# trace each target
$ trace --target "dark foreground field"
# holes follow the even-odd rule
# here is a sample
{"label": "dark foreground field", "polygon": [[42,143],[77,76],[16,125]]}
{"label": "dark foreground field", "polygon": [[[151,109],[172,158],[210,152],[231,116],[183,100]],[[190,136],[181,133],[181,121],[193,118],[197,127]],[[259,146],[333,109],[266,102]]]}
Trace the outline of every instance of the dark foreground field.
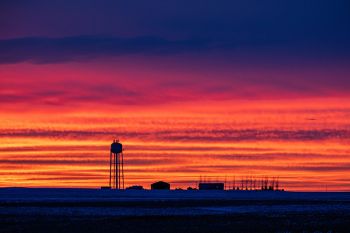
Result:
{"label": "dark foreground field", "polygon": [[280,215],[254,215],[252,214],[212,216],[155,216],[129,217],[73,217],[61,216],[57,217],[47,216],[27,216],[23,217],[15,216],[1,216],[1,232],[43,232],[82,232],[86,233],[93,232],[120,232],[124,233],[137,232],[169,232],[173,233],[184,232],[277,232],[285,233],[290,232],[349,232],[350,226],[350,214],[344,215],[338,213],[318,214],[294,214],[293,213]]}
{"label": "dark foreground field", "polygon": [[223,191],[219,192],[179,191],[160,191],[156,192],[131,190],[127,191],[112,191],[69,189],[0,189],[0,232],[123,232],[243,232],[340,232],[350,232],[350,193],[304,193],[270,192],[237,192]]}

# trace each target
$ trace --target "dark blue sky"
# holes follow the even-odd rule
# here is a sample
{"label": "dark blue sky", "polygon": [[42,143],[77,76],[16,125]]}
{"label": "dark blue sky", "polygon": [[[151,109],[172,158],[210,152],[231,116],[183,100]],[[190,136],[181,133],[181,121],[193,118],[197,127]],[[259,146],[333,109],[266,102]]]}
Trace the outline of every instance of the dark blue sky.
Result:
{"label": "dark blue sky", "polygon": [[[180,88],[173,83],[181,83],[186,91],[190,92],[196,87],[200,93],[197,98],[201,98],[203,92],[214,92],[219,95],[223,93],[231,98],[233,88],[245,98],[256,96],[253,85],[266,95],[276,88],[282,92],[294,92],[293,96],[306,95],[328,96],[343,95],[350,87],[350,2],[346,0],[297,0],[289,1],[271,0],[267,1],[255,0],[235,1],[231,0],[213,1],[186,0],[170,1],[163,0],[145,1],[122,1],[62,0],[58,1],[32,0],[2,0],[0,4],[0,64],[5,65],[21,63],[46,64],[56,64],[77,62],[97,71],[102,65],[114,70],[109,73],[117,73],[126,66],[129,71],[140,70],[140,75],[128,74],[128,83],[132,79],[141,79],[146,85],[153,79],[156,86],[168,93],[168,86],[174,89]],[[35,84],[39,78],[33,73],[31,76]],[[67,73],[66,80],[72,80]],[[96,62],[91,65],[85,61]],[[85,83],[79,83],[83,89]]]}
{"label": "dark blue sky", "polygon": [[[95,53],[99,48],[88,42],[97,38],[107,41],[100,47],[109,49],[120,46],[119,38],[131,38],[131,42],[122,42],[131,44],[129,51],[156,50],[163,45],[163,50],[185,50],[192,51],[216,48],[226,49],[239,48],[251,51],[267,49],[281,51],[286,50],[302,52],[306,50],[325,52],[335,55],[348,56],[350,40],[350,2],[345,0],[333,1],[329,0],[307,1],[298,0],[290,1],[262,1],[256,0],[234,1],[196,1],[192,0],[168,1],[164,0],[146,1],[119,1],[109,0],[105,1],[75,0],[48,1],[40,0],[26,1],[14,0],[5,0],[0,3],[1,12],[0,17],[0,39],[27,38],[16,42],[17,50],[22,50],[21,46],[32,47],[36,50],[35,43],[29,37],[38,37],[42,40],[56,39],[56,41],[46,41],[57,50],[79,43],[85,44],[84,51],[88,53]],[[8,48],[9,41],[0,41],[0,49]],[[180,46],[174,46],[170,41],[174,41]],[[117,47],[115,52],[120,53]],[[150,42],[149,37],[153,38]]]}

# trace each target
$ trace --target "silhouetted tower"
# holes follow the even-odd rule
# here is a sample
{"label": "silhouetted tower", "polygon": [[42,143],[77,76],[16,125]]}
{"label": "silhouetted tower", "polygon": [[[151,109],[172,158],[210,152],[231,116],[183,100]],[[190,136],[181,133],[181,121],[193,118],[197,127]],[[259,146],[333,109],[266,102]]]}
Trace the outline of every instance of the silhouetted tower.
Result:
{"label": "silhouetted tower", "polygon": [[270,187],[269,189],[272,190],[276,189],[275,188],[275,177],[273,177],[271,182]]}
{"label": "silhouetted tower", "polygon": [[269,178],[270,177],[265,177],[265,182],[264,187],[265,185],[265,190],[268,190]]}
{"label": "silhouetted tower", "polygon": [[235,176],[234,175],[233,182],[233,190],[237,189],[236,188]]}
{"label": "silhouetted tower", "polygon": [[122,144],[118,142],[120,141],[115,139],[111,145],[110,154],[110,172],[109,185],[111,188],[118,189],[124,189],[124,179],[123,158],[123,151]]}

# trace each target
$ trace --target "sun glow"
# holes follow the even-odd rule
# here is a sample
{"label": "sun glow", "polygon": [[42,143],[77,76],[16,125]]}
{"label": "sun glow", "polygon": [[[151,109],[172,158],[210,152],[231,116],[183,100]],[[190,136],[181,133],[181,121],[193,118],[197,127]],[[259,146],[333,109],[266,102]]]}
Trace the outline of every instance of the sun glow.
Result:
{"label": "sun glow", "polygon": [[278,101],[265,103],[249,102],[234,102],[217,105],[210,105],[195,103],[184,106],[177,105],[160,107],[156,111],[149,109],[138,109],[121,113],[100,109],[89,115],[85,108],[46,114],[34,110],[23,115],[16,111],[1,114],[0,130],[1,134],[0,151],[0,186],[59,187],[99,187],[107,182],[109,144],[114,137],[119,137],[125,147],[125,167],[126,185],[140,184],[148,188],[150,183],[159,179],[166,179],[178,187],[194,186],[201,175],[205,175],[214,179],[239,179],[245,176],[279,176],[283,186],[289,190],[324,190],[327,184],[327,189],[336,191],[345,190],[349,191],[349,181],[343,178],[350,176],[349,119],[350,108],[344,98],[333,102],[329,101],[325,109],[323,100],[300,103]]}

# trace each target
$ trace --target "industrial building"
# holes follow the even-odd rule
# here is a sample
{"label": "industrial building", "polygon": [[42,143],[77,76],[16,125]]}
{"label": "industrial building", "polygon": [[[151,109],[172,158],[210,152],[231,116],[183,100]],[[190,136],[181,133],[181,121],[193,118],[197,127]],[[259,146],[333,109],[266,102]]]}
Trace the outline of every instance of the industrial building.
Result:
{"label": "industrial building", "polygon": [[154,190],[170,190],[170,184],[166,182],[161,181],[157,181],[159,182],[156,182],[152,184],[151,185],[151,189]]}

